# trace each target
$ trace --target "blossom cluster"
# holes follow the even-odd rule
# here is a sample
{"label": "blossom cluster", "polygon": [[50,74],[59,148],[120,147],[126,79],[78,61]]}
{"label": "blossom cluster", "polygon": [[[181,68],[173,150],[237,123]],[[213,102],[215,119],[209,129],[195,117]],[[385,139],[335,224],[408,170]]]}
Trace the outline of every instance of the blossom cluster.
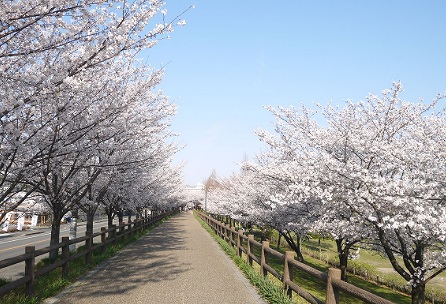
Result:
{"label": "blossom cluster", "polygon": [[[162,208],[178,200],[181,185],[178,169],[172,167],[172,156],[177,150],[171,139],[170,120],[177,109],[162,92],[156,89],[163,76],[163,71],[154,69],[137,58],[141,51],[154,46],[159,38],[167,36],[180,21],[179,16],[169,21],[164,20],[163,1],[145,0],[124,1],[70,0],[51,1],[45,0],[4,1],[0,8],[0,152],[0,220],[9,211],[18,207],[28,196],[38,194],[53,213],[54,222],[58,222],[68,210],[81,209],[91,215],[100,205],[111,213],[144,208]],[[10,203],[18,192],[23,199]],[[157,24],[157,16],[164,21]]]}
{"label": "blossom cluster", "polygon": [[[261,153],[256,163],[245,163],[243,173],[227,180],[228,187],[220,190],[214,202],[221,212],[229,213],[239,219],[273,227],[283,231],[291,230],[297,234],[316,233],[334,238],[337,242],[340,257],[356,243],[382,251],[388,257],[396,271],[416,288],[430,280],[446,268],[446,113],[442,103],[446,95],[439,95],[431,102],[407,102],[398,98],[403,90],[401,83],[394,83],[391,89],[382,91],[382,96],[368,95],[364,102],[347,101],[344,106],[320,105],[314,110],[303,106],[299,108],[267,107],[276,118],[275,134],[259,129],[258,136],[267,145],[267,149]],[[398,257],[402,257],[404,263],[400,264]]]}

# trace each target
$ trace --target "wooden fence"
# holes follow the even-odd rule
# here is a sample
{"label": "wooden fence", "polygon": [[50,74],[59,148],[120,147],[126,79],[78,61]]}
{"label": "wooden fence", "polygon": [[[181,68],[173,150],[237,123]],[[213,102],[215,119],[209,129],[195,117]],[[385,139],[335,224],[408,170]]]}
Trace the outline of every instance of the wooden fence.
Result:
{"label": "wooden fence", "polygon": [[[35,250],[35,246],[25,246],[25,254],[10,258],[0,261],[0,269],[8,267],[25,261],[25,273],[23,277],[8,283],[0,287],[0,296],[5,294],[20,286],[25,285],[25,291],[26,295],[33,295],[36,278],[48,273],[60,267],[62,268],[62,278],[67,278],[69,271],[69,263],[81,257],[85,257],[85,264],[90,264],[93,251],[98,250],[105,251],[107,246],[134,234],[147,228],[159,221],[177,212],[176,210],[167,212],[154,216],[137,220],[127,223],[123,223],[118,226],[114,225],[110,228],[102,227],[100,232],[70,240],[68,237],[62,237],[62,242],[58,244]],[[35,267],[35,258],[48,253],[51,251],[61,249],[61,259],[58,260],[38,270]],[[85,246],[83,250],[70,255],[69,249],[69,245],[83,242]],[[100,243],[93,245],[93,239],[100,236],[101,240]]]}
{"label": "wooden fence", "polygon": [[[293,291],[310,303],[321,304],[325,303],[330,304],[339,303],[339,295],[340,291],[344,292],[367,303],[376,304],[391,304],[394,303],[371,293],[346,282],[341,280],[341,270],[334,268],[329,268],[327,273],[315,269],[294,259],[295,251],[288,251],[284,254],[270,248],[268,241],[258,242],[255,240],[253,235],[246,236],[242,230],[235,231],[235,228],[221,222],[203,213],[197,212],[196,214],[208,224],[215,232],[218,235],[224,239],[232,246],[236,248],[237,254],[241,258],[243,253],[246,255],[247,261],[252,267],[253,261],[260,265],[261,274],[266,277],[268,272],[281,281],[289,297],[291,297]],[[322,285],[326,284],[326,297],[325,302],[317,298],[297,284],[293,281],[294,269],[296,268],[320,280]],[[270,266],[267,261],[272,256],[283,261],[284,269],[282,273]],[[255,245],[260,251],[260,256],[255,255]]]}

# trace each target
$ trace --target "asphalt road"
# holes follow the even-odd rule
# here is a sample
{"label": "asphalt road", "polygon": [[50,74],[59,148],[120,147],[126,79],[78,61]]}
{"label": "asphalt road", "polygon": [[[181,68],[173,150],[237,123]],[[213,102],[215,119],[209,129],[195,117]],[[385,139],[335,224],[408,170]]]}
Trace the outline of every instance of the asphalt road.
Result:
{"label": "asphalt road", "polygon": [[[35,246],[37,250],[49,246],[50,240],[50,227],[36,227],[28,230],[4,234],[0,234],[0,260],[1,260],[17,256],[25,253],[25,246]],[[16,279],[22,277],[24,274],[24,262],[17,264],[0,270],[0,278],[11,279]],[[84,236],[85,234],[85,222],[78,223],[77,232],[77,237]],[[101,227],[107,227],[107,220],[103,220],[94,223],[94,231],[100,231]],[[69,225],[62,225],[60,237],[69,236]],[[48,255],[44,255],[36,258],[36,263],[47,256]]]}

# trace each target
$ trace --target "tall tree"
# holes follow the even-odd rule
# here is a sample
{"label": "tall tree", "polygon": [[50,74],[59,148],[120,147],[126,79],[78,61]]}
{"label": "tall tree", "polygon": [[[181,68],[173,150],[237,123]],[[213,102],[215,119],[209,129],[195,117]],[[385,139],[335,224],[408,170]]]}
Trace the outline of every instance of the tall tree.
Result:
{"label": "tall tree", "polygon": [[[123,127],[117,127],[116,120],[131,103],[139,99],[142,91],[151,100],[160,99],[158,94],[149,93],[154,85],[128,90],[128,81],[135,79],[129,72],[139,51],[151,47],[173,29],[179,17],[174,17],[169,23],[159,12],[164,2],[147,0],[128,1],[59,1],[57,5],[52,2],[23,0],[8,2],[0,8],[0,40],[2,47],[0,53],[1,99],[1,135],[2,145],[0,161],[1,183],[0,203],[4,203],[14,192],[26,191],[25,196],[35,191],[42,193],[53,211],[53,224],[51,245],[59,241],[60,220],[64,214],[91,192],[92,185],[101,173],[104,165],[111,166],[104,158],[112,152],[98,153],[105,145],[109,146],[115,136],[122,134]],[[155,77],[159,83],[159,73],[149,73],[144,67],[136,73],[138,79],[143,73],[147,78]],[[154,132],[158,126],[148,126]]]}
{"label": "tall tree", "polygon": [[[303,140],[308,146],[314,157],[315,170],[319,186],[319,196],[329,211],[332,206],[337,206],[340,216],[337,222],[355,236],[354,229],[366,231],[361,235],[369,235],[376,240],[376,249],[382,250],[388,257],[394,269],[412,285],[412,303],[423,303],[426,283],[446,269],[446,231],[444,224],[446,215],[444,184],[444,150],[446,121],[444,108],[438,109],[439,100],[443,99],[445,95],[438,95],[432,103],[402,101],[399,97],[402,89],[401,83],[395,83],[391,89],[383,91],[382,97],[370,95],[362,102],[347,102],[345,107],[321,107],[321,116],[326,120],[319,125],[316,120],[309,119],[309,110],[304,108],[299,112],[294,109],[280,109],[274,112],[281,122],[284,138],[291,138],[283,146]],[[341,219],[347,215],[351,229]],[[396,257],[402,256],[402,264]],[[365,223],[361,228],[359,222]]]}

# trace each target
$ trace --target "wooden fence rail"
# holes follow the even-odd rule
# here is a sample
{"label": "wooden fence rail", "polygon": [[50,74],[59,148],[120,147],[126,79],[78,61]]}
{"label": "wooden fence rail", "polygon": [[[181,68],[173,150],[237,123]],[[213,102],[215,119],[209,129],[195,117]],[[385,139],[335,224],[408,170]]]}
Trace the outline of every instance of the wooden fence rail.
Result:
{"label": "wooden fence rail", "polygon": [[[81,257],[85,258],[85,264],[91,264],[91,256],[94,251],[100,249],[103,253],[109,244],[113,244],[117,241],[133,235],[137,232],[149,227],[159,221],[177,212],[176,210],[145,218],[140,219],[127,223],[123,223],[118,226],[114,225],[110,228],[101,227],[101,231],[71,240],[67,237],[62,237],[62,242],[58,244],[35,250],[35,246],[25,246],[25,254],[2,260],[0,260],[0,269],[8,267],[25,261],[25,275],[21,278],[10,282],[0,287],[0,296],[5,294],[20,286],[25,285],[25,291],[26,295],[31,295],[34,293],[35,281],[37,278],[58,268],[61,267],[62,271],[62,278],[67,278],[69,271],[69,263]],[[35,258],[48,253],[54,250],[61,250],[61,259],[56,261],[36,271]],[[70,255],[69,249],[69,245],[84,242],[85,246],[83,250]],[[93,239],[98,237],[102,238],[100,243],[93,245]]]}
{"label": "wooden fence rail", "polygon": [[[289,297],[292,297],[292,290],[310,303],[319,304],[335,304],[339,303],[339,292],[342,291],[367,303],[376,304],[392,304],[394,303],[346,282],[341,280],[341,270],[334,268],[329,268],[328,273],[322,272],[294,259],[295,254],[294,251],[288,251],[284,254],[277,251],[269,247],[269,241],[264,241],[261,243],[255,240],[253,235],[246,236],[242,230],[235,231],[235,228],[221,222],[201,212],[195,213],[213,229],[215,233],[227,241],[231,246],[235,247],[239,258],[244,253],[248,262],[251,266],[255,261],[260,267],[260,271],[265,277],[269,273],[281,281]],[[293,281],[294,269],[298,269],[320,280],[322,284],[326,284],[326,296],[325,303],[304,289]],[[268,258],[272,256],[283,261],[284,269],[282,274],[268,264]],[[255,256],[255,246],[260,249],[260,256]]]}

